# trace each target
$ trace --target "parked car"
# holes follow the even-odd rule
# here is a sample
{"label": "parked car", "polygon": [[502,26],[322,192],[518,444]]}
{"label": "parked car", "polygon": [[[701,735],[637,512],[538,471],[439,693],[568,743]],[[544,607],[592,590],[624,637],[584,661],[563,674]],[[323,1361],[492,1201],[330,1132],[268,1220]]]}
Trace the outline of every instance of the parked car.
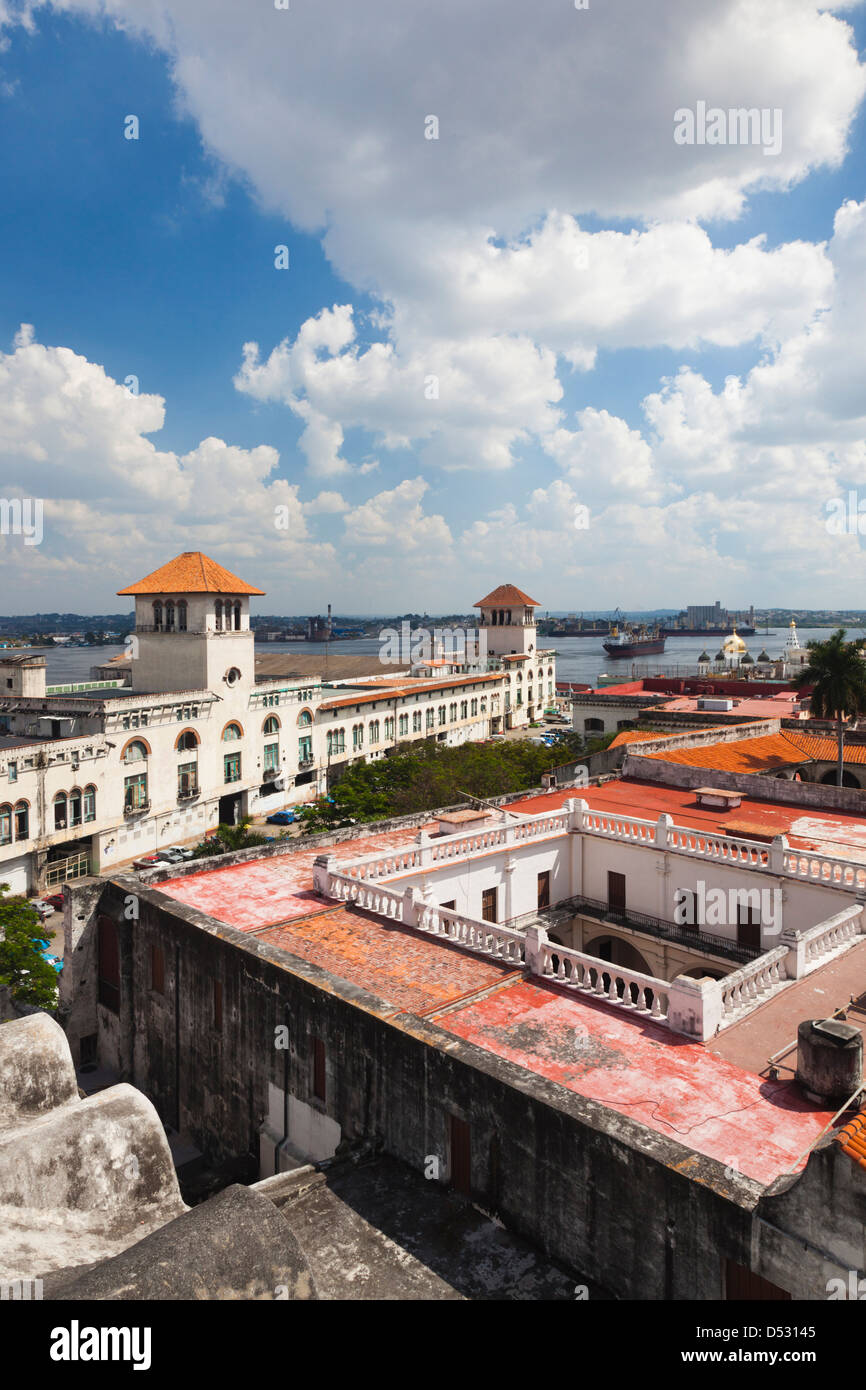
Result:
{"label": "parked car", "polygon": [[295,821],[295,813],[291,811],[283,810],[272,814],[266,817],[266,824],[286,825],[291,824]]}
{"label": "parked car", "polygon": [[186,855],[178,849],[172,848],[167,848],[156,852],[156,857],[159,862],[173,864],[181,863],[185,861]]}
{"label": "parked car", "polygon": [[31,904],[38,913],[40,921],[44,921],[48,917],[54,914],[55,908],[46,899],[34,899]]}
{"label": "parked car", "polygon": [[58,912],[63,910],[64,900],[64,896],[62,892],[47,895],[41,900],[50,905]]}
{"label": "parked car", "polygon": [[155,867],[164,862],[160,854],[154,853],[142,856],[133,861],[133,867],[137,869],[147,869]]}
{"label": "parked car", "polygon": [[170,853],[179,857],[180,859],[185,861],[193,858],[193,851],[190,847],[173,845],[166,848],[162,853]]}

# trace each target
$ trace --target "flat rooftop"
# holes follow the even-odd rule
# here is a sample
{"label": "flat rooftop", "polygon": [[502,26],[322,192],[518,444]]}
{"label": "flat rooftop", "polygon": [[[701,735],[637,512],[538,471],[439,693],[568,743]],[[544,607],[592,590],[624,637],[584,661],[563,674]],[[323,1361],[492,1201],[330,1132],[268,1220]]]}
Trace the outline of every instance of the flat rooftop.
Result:
{"label": "flat rooftop", "polygon": [[[828,1015],[861,989],[866,966],[866,941],[780,993],[707,1044],[693,1042],[644,1017],[611,1006],[554,982],[528,978],[522,968],[483,957],[374,913],[324,898],[312,889],[312,868],[318,849],[309,848],[165,881],[153,886],[168,897],[187,904],[278,949],[289,972],[305,962],[381,1001],[383,1015],[401,1027],[400,1015],[426,1016],[447,1033],[620,1114],[764,1184],[796,1168],[831,1118],[832,1112],[808,1101],[784,1069],[777,1081],[767,1078],[767,1057],[793,1039],[802,1017]],[[677,823],[715,831],[726,822],[724,813],[696,806],[693,792],[623,779],[583,791],[592,808],[653,819],[666,810]],[[740,812],[772,821],[799,843],[826,849],[826,836],[866,853],[866,825],[853,815],[804,816],[801,808],[745,799]],[[344,841],[328,850],[340,861],[413,843],[419,831],[411,828]],[[553,810],[577,793],[570,789],[510,803],[509,809],[529,812]]]}
{"label": "flat rooftop", "polygon": [[[866,863],[866,820],[853,814],[816,810],[757,799],[743,793],[741,806],[731,813],[697,804],[695,791],[630,779],[617,779],[597,787],[561,789],[509,803],[506,809],[526,813],[541,813],[559,809],[569,798],[584,798],[592,809],[656,821],[663,812],[671,815],[675,824],[716,834],[735,829],[732,821],[747,821],[769,836],[785,833],[793,847]],[[159,891],[242,931],[255,931],[302,917],[325,906],[313,888],[313,863],[321,847],[290,848],[284,853],[221,868],[211,868],[158,883]],[[419,828],[407,828],[349,839],[328,849],[340,862],[414,843]],[[438,816],[422,827],[429,833],[438,831]]]}

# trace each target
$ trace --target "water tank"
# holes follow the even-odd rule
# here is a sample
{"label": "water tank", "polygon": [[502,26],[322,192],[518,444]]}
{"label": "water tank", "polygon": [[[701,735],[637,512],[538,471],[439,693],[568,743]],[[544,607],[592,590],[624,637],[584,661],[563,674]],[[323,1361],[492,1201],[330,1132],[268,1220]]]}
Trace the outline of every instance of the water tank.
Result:
{"label": "water tank", "polygon": [[863,1038],[857,1027],[837,1019],[820,1019],[803,1021],[798,1027],[798,1054],[796,1078],[810,1096],[820,1101],[831,1100],[843,1101],[852,1095],[863,1083]]}

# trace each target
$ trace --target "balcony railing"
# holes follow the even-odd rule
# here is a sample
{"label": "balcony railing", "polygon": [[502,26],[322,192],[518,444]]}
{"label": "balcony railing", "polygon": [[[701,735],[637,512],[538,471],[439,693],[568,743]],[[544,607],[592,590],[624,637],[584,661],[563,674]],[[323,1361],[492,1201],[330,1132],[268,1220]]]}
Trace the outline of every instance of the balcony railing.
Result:
{"label": "balcony railing", "polygon": [[128,803],[124,805],[124,817],[130,817],[148,811],[151,803],[148,799],[137,803]]}
{"label": "balcony railing", "polygon": [[589,916],[599,921],[662,939],[698,952],[708,953],[745,964],[763,954],[763,947],[747,947],[729,939],[717,936],[697,927],[693,929],[629,909],[621,912],[600,901],[578,896],[510,920],[507,925],[521,929],[533,922],[542,922],[548,930],[555,929],[557,923],[565,921],[578,915]]}
{"label": "balcony railing", "polygon": [[177,796],[178,801],[182,801],[192,799],[196,797],[200,794],[200,788],[197,785],[179,788]]}

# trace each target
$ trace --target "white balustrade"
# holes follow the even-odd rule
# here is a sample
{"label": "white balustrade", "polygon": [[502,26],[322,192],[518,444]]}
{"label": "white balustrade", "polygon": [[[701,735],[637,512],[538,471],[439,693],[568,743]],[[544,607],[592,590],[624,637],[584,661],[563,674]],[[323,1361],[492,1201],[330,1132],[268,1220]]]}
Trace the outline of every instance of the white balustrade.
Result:
{"label": "white balustrade", "polygon": [[800,933],[799,940],[803,945],[806,964],[811,964],[860,935],[864,927],[862,906],[858,904],[821,923]]}
{"label": "white balustrade", "polygon": [[667,1015],[669,986],[668,982],[639,972],[628,970],[578,951],[545,941],[540,946],[539,959],[541,975],[580,991],[604,998],[607,1002],[638,1013],[643,1013],[659,1021],[665,1021]]}
{"label": "white balustrade", "polygon": [[855,891],[866,891],[866,867],[847,861],[796,849],[786,848],[783,857],[784,871],[788,876],[813,882]]}
{"label": "white balustrade", "polygon": [[473,919],[449,909],[419,905],[416,925],[420,930],[453,942],[470,950],[519,966],[524,962],[525,938],[523,933],[502,926]]}
{"label": "white balustrade", "polygon": [[718,982],[721,995],[722,1019],[728,1019],[744,1007],[750,1007],[787,978],[786,961],[788,954],[788,946],[779,946],[767,952],[731,974],[724,977]]}
{"label": "white balustrade", "polygon": [[383,884],[371,884],[338,872],[331,872],[328,876],[327,886],[321,890],[325,896],[333,897],[340,901],[350,903],[380,915],[403,921],[405,901],[403,892],[386,888]]}

